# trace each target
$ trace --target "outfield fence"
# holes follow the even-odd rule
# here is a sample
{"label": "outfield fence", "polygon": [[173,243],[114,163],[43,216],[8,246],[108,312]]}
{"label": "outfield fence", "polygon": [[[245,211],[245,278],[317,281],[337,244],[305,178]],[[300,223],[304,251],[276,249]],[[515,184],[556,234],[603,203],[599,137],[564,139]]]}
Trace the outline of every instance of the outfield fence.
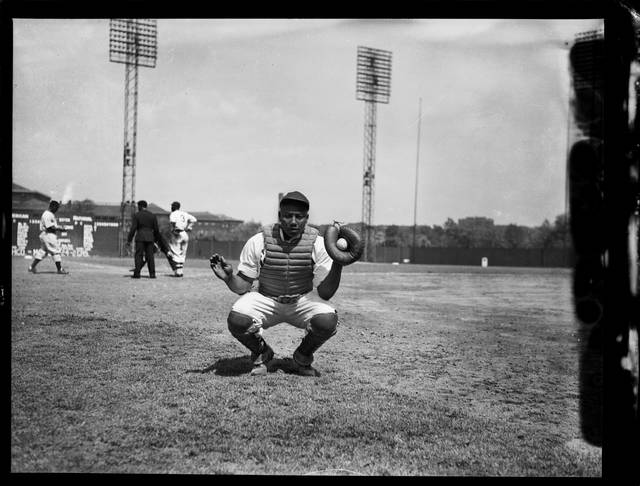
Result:
{"label": "outfield fence", "polygon": [[[489,266],[538,267],[552,267],[569,268],[573,266],[573,255],[571,249],[556,248],[538,249],[475,248],[442,248],[432,247],[416,248],[415,252],[411,247],[377,247],[373,256],[373,261],[383,263],[410,263],[440,265],[482,265],[483,261]],[[194,258],[207,258],[214,253],[219,253],[232,260],[238,259],[244,243],[240,241],[191,240],[188,249],[188,256]]]}
{"label": "outfield fence", "polygon": [[467,265],[474,266],[479,266],[483,264],[483,259],[487,266],[546,267],[573,267],[573,253],[571,249],[565,248],[525,249],[491,248],[450,248],[428,247],[416,248],[415,252],[411,247],[377,247],[375,253],[376,262],[409,262],[421,264]]}

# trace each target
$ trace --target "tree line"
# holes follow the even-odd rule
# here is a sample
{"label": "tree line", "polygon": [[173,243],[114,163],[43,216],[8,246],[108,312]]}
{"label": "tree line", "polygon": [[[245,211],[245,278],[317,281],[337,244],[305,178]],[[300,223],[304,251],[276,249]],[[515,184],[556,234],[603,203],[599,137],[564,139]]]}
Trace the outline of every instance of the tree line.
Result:
{"label": "tree line", "polygon": [[[441,225],[418,225],[414,226],[394,225],[375,225],[371,228],[376,246],[395,247],[425,247],[456,248],[500,248],[525,249],[569,248],[571,244],[568,216],[562,213],[556,217],[553,223],[545,219],[540,226],[531,227],[514,224],[502,225],[495,225],[493,219],[485,217],[471,217],[461,218],[457,222],[449,218]],[[248,221],[228,229],[220,229],[215,231],[213,239],[219,241],[245,241],[262,229],[262,222]],[[82,201],[69,201],[66,206],[70,209],[78,211],[91,211],[96,204],[88,198]],[[362,223],[349,223],[346,225],[361,233]],[[330,224],[311,224],[320,230],[321,235]]]}
{"label": "tree line", "polygon": [[[473,217],[461,218],[457,222],[449,217],[443,225],[417,225],[414,232],[414,226],[392,225],[374,225],[372,229],[376,246],[397,247],[413,247],[415,242],[416,247],[481,248],[543,249],[552,248],[568,248],[571,244],[567,215],[563,214],[556,217],[553,223],[545,219],[540,226],[531,227],[514,224],[502,225],[495,225],[493,219],[484,217]],[[230,230],[215,235],[215,239],[221,241],[244,241],[261,230],[261,223],[252,221],[243,223]],[[323,234],[329,224],[311,224]],[[362,229],[361,223],[348,223],[347,225],[360,233]]]}

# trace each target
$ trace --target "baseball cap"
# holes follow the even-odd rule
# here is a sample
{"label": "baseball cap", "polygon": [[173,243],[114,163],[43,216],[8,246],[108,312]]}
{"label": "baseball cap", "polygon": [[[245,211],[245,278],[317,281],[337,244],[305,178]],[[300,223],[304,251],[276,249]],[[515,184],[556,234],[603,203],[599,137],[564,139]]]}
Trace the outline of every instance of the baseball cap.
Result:
{"label": "baseball cap", "polygon": [[280,207],[286,201],[291,201],[303,203],[309,210],[309,201],[305,195],[298,191],[293,191],[285,194],[280,201]]}

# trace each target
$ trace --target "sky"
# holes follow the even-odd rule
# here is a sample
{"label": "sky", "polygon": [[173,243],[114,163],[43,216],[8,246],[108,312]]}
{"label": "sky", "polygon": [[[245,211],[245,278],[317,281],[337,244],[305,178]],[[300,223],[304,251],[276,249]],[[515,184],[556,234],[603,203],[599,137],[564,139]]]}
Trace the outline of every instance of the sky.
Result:
{"label": "sky", "polygon": [[[392,52],[390,103],[376,104],[375,178],[372,205],[372,225],[443,225],[446,220],[480,216],[493,219],[495,224],[539,225],[565,212],[565,179],[568,138],[570,84],[568,54],[577,33],[603,28],[600,19],[157,19],[158,53],[156,68],[139,67],[135,196],[167,209],[177,199],[185,211],[205,211],[247,221],[270,223],[277,217],[278,193],[299,190],[309,197],[311,224],[362,221],[365,102],[356,99],[357,46],[381,49]],[[109,19],[13,19],[13,182],[56,198],[119,204],[122,198],[123,172],[125,65],[109,61]]]}

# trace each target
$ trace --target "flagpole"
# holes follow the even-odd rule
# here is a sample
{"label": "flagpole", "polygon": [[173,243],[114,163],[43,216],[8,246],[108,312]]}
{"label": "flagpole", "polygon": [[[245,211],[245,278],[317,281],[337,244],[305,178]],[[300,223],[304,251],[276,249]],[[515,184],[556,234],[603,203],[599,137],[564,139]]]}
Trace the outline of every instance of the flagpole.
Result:
{"label": "flagpole", "polygon": [[421,120],[421,110],[422,98],[420,98],[419,101],[418,132],[417,135],[417,145],[416,168],[415,181],[414,204],[414,214],[413,237],[413,249],[412,262],[415,263],[416,255],[416,240],[417,218],[417,205],[418,183],[419,160],[420,148],[420,142]]}

